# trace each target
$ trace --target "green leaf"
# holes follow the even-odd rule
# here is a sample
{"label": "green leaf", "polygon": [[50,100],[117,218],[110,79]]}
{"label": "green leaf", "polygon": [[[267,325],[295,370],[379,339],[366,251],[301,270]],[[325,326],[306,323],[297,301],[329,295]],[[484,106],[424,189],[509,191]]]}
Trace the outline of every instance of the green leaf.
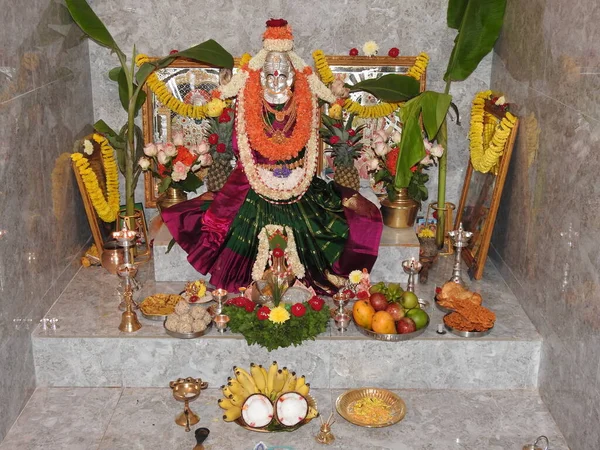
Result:
{"label": "green leaf", "polygon": [[119,76],[120,76],[120,72],[123,71],[123,67],[122,69],[121,65],[110,70],[108,76],[109,74],[109,79],[113,81],[118,82]]}
{"label": "green leaf", "polygon": [[129,99],[129,91],[127,78],[124,70],[121,70],[118,74],[118,78],[117,78],[119,98],[122,105],[125,111],[128,111]]}
{"label": "green leaf", "polygon": [[445,119],[452,99],[451,95],[430,91],[426,91],[421,96],[421,103],[423,122],[424,127],[430,141],[433,141],[437,134],[441,125]]}
{"label": "green leaf", "polygon": [[66,5],[74,21],[82,30],[86,34],[92,39],[101,45],[110,48],[115,52],[122,53],[112,36],[103,23],[94,12],[89,5],[86,0],[66,0]]}
{"label": "green leaf", "polygon": [[405,75],[388,74],[376,79],[370,79],[364,80],[350,87],[351,92],[364,91],[368,92],[374,95],[380,100],[386,102],[397,102],[406,101],[418,95],[420,88],[420,82],[413,78]]}
{"label": "green leaf", "polygon": [[403,124],[402,138],[399,145],[400,153],[396,167],[396,175],[394,181],[394,187],[397,189],[408,187],[412,177],[412,173],[409,169],[425,157],[425,151],[419,118],[422,107],[422,101],[423,95],[419,95],[406,103],[400,110],[400,114]]}
{"label": "green leaf", "polygon": [[[137,116],[147,97],[146,92],[142,90],[140,90],[137,95],[134,113],[134,117],[138,117]],[[135,90],[135,86],[134,84],[134,88]]]}
{"label": "green leaf", "polygon": [[449,0],[447,12],[447,23],[449,27],[458,30],[462,21],[469,0]]}
{"label": "green leaf", "polygon": [[172,238],[169,243],[166,251],[165,254],[168,254],[176,243],[175,239],[173,238]]}
{"label": "green leaf", "polygon": [[[492,49],[498,37],[502,27],[506,4],[506,0],[468,0],[465,7],[462,2],[450,2],[449,7],[453,7],[451,12],[449,9],[448,15],[452,21],[449,26],[455,25],[458,18],[462,17],[455,42],[444,78],[445,81],[461,81],[466,79],[477,67],[481,61]],[[459,14],[464,6],[464,11]]]}
{"label": "green leaf", "polygon": [[158,192],[160,193],[164,193],[168,188],[171,184],[172,180],[171,177],[164,177],[159,184],[158,188]]}
{"label": "green leaf", "polygon": [[211,39],[188,49],[173,54],[161,59],[157,63],[157,68],[162,68],[167,66],[176,58],[181,57],[209,64],[218,67],[222,67],[232,69],[234,64],[233,56],[228,52],[218,43]]}
{"label": "green leaf", "polygon": [[136,81],[140,84],[144,84],[148,76],[157,68],[155,64],[148,62],[146,62],[140,66],[136,74]]}

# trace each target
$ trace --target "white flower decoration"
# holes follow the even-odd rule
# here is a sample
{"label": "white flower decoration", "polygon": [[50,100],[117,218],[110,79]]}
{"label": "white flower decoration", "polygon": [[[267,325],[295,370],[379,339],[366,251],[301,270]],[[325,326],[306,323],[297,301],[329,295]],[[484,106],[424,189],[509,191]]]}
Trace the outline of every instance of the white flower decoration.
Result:
{"label": "white flower decoration", "polygon": [[85,154],[90,155],[92,155],[94,150],[93,144],[88,140],[84,140],[83,146],[83,150]]}
{"label": "white flower decoration", "polygon": [[378,44],[374,41],[367,41],[363,46],[363,53],[367,56],[373,56],[377,55],[379,48]]}

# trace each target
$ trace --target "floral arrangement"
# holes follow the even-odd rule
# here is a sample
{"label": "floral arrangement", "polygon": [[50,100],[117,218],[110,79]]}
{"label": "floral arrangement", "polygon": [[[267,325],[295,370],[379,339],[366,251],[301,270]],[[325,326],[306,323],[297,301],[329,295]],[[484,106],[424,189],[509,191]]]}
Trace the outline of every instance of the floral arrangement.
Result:
{"label": "floral arrangement", "polygon": [[299,279],[304,278],[305,274],[305,269],[299,258],[292,227],[269,224],[263,227],[258,236],[259,242],[257,256],[252,271],[252,277],[254,281],[262,279],[267,266],[272,267],[274,257],[281,257],[285,258],[290,274]]}
{"label": "floral arrangement", "polygon": [[[120,206],[119,185],[117,164],[114,157],[114,150],[106,138],[98,134],[94,134],[92,138],[93,142],[89,139],[83,140],[83,153],[73,153],[71,157],[80,175],[92,204],[99,218],[103,221],[109,223],[114,222],[117,218]],[[106,193],[101,188],[96,174],[90,166],[90,161],[85,155],[91,156],[95,150],[94,143],[100,146],[101,158],[105,175]]]}
{"label": "floral arrangement", "polygon": [[234,158],[234,154],[232,146],[232,139],[234,120],[234,111],[233,107],[225,107],[219,116],[209,119],[209,129],[208,143],[210,146],[210,151],[211,161],[202,165],[204,166],[216,161],[229,162]]}
{"label": "floral arrangement", "polygon": [[161,144],[149,143],[144,148],[145,157],[141,157],[138,163],[142,170],[146,171],[150,170],[154,176],[160,179],[159,192],[164,192],[170,187],[188,192],[195,192],[203,183],[195,174],[202,166],[210,165],[212,159],[207,145],[195,145],[188,148],[183,145],[183,132],[176,132],[172,143]]}
{"label": "floral arrangement", "polygon": [[322,298],[314,296],[305,302],[292,304],[282,303],[272,309],[266,306],[260,306],[245,297],[238,297],[228,300],[225,304],[223,310],[230,318],[229,326],[231,331],[243,334],[249,345],[258,344],[270,351],[274,349],[300,345],[304,340],[313,339],[319,334],[324,332],[330,317],[329,309]]}
{"label": "floral arrangement", "polygon": [[[393,198],[397,184],[396,178],[398,174],[399,166],[404,162],[399,160],[402,129],[394,129],[390,128],[386,130],[380,129],[375,131],[370,146],[364,150],[368,170],[372,173],[375,183],[382,183],[389,198]],[[412,175],[407,186],[409,197],[418,202],[422,202],[428,199],[428,191],[426,185],[430,177],[425,171],[437,164],[444,151],[441,145],[432,143],[424,136],[423,143],[425,150],[425,156],[417,163],[408,167]]]}

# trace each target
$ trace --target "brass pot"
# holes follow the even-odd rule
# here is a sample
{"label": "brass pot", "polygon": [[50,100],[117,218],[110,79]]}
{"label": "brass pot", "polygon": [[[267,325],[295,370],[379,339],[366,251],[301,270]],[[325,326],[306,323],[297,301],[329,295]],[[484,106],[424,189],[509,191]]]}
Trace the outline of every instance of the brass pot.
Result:
{"label": "brass pot", "polygon": [[158,210],[161,211],[179,203],[183,202],[187,200],[187,194],[181,189],[170,187],[157,199],[156,203]]}
{"label": "brass pot", "polygon": [[419,207],[419,203],[415,201],[408,196],[407,188],[402,188],[397,191],[396,198],[392,201],[386,198],[381,201],[381,212],[383,219],[383,223],[387,226],[394,228],[408,228],[413,227],[416,217],[417,212]]}
{"label": "brass pot", "polygon": [[117,271],[117,267],[124,263],[124,252],[123,248],[119,247],[116,241],[112,241],[105,244],[103,250],[101,257],[101,263],[102,267],[106,269],[110,274],[116,275]]}

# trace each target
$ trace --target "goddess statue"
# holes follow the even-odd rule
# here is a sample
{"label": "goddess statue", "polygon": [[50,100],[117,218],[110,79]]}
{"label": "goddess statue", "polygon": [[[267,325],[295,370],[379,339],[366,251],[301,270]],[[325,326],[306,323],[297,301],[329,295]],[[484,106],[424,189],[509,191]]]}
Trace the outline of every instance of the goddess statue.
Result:
{"label": "goddess statue", "polygon": [[237,163],[223,188],[210,200],[199,197],[171,207],[162,212],[163,220],[177,242],[188,254],[188,261],[201,273],[211,275],[210,284],[232,291],[251,282],[253,264],[259,253],[259,234],[266,225],[275,224],[293,232],[297,255],[305,270],[305,280],[320,293],[334,293],[337,289],[334,278],[347,276],[351,270],[371,269],[377,257],[382,228],[381,216],[377,207],[355,191],[323,180],[316,176],[320,119],[318,97],[332,104],[337,99],[293,50],[293,36],[287,22],[280,19],[267,21],[267,29],[263,36],[263,48],[224,85],[220,86],[217,95],[222,99],[237,96],[235,129],[232,140]]}

